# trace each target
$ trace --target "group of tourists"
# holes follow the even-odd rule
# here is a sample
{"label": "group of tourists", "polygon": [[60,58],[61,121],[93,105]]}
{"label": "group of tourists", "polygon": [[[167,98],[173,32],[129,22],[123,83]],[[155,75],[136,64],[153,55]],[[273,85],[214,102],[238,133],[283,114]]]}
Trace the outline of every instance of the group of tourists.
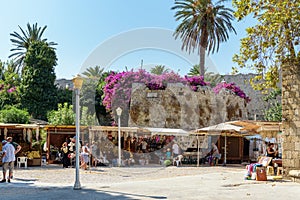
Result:
{"label": "group of tourists", "polygon": [[[83,145],[81,141],[79,143],[80,163],[80,167],[86,171],[90,162],[94,166],[98,165],[97,164],[97,160],[95,155],[97,146],[96,147],[96,142],[93,141],[91,146],[90,148],[88,143],[87,143]],[[65,143],[64,141],[60,150],[62,159],[63,168],[67,168],[70,166],[75,165],[76,149],[76,137],[72,137],[72,138],[67,139]]]}
{"label": "group of tourists", "polygon": [[[15,155],[21,150],[21,146],[18,144],[12,141],[12,137],[7,137],[5,141],[4,139],[2,142],[2,156],[1,154],[2,161],[3,177],[0,183],[5,183],[6,181],[10,183],[12,178],[13,178],[13,173],[15,161],[16,156]],[[8,170],[10,172],[6,178],[7,172]]]}
{"label": "group of tourists", "polygon": [[[131,152],[132,153],[136,153],[144,152],[142,153],[154,152],[154,151],[162,149],[162,148],[170,143],[174,138],[174,136],[156,135],[152,135],[154,136],[145,136],[133,137],[129,136],[125,138],[124,147],[124,149]],[[122,143],[123,144],[124,138],[123,136],[121,139],[121,145]],[[123,145],[122,145],[122,149],[123,149]]]}

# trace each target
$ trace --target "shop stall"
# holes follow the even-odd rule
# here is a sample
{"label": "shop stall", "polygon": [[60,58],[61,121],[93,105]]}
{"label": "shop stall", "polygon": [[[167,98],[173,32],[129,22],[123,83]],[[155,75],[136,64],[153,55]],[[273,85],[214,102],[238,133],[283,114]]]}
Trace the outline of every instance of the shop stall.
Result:
{"label": "shop stall", "polygon": [[[41,150],[40,143],[39,143],[41,139],[40,136],[40,130],[42,126],[35,124],[7,124],[1,123],[0,126],[0,139],[1,141],[7,138],[8,137],[12,137],[14,142],[18,143],[22,148],[21,151],[16,154],[16,160],[17,158],[18,157],[26,157],[28,158],[27,165],[30,166],[41,166]],[[0,151],[2,151],[2,143],[0,146]]]}
{"label": "shop stall", "polygon": [[[63,143],[66,142],[69,144],[70,140],[70,138],[73,138],[76,134],[76,126],[63,126],[61,125],[57,126],[51,125],[47,125],[44,127],[44,131],[45,129],[47,133],[47,138],[46,143],[44,149],[43,148],[48,164],[57,164],[61,163],[59,153]],[[88,135],[88,131],[87,127],[83,126],[81,126],[80,133],[80,139],[81,141],[85,139],[86,135]]]}
{"label": "shop stall", "polygon": [[[113,165],[118,157],[118,127],[110,126],[94,126],[89,128],[89,134],[87,142],[93,146],[92,150],[94,158],[100,163],[111,164]],[[136,127],[120,127],[120,134],[121,138],[120,139],[121,143],[120,144],[122,151],[122,159],[130,152],[129,156],[133,157],[133,153],[137,153],[137,144],[140,138],[147,138],[151,137],[150,133],[148,130]],[[137,155],[139,154],[134,154]]]}

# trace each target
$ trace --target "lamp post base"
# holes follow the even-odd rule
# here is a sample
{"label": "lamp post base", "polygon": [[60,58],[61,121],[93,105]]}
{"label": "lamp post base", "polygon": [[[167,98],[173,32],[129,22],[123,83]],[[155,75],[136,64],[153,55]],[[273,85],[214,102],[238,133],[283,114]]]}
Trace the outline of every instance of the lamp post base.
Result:
{"label": "lamp post base", "polygon": [[75,182],[73,189],[74,190],[80,190],[81,188],[81,184],[78,182],[79,183]]}

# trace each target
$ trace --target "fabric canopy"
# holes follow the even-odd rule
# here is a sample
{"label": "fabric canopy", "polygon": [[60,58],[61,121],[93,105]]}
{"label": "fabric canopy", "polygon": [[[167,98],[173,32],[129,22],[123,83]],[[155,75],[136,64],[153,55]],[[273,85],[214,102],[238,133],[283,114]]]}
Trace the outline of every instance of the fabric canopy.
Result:
{"label": "fabric canopy", "polygon": [[228,122],[224,122],[226,123],[222,123],[215,125],[198,129],[195,130],[190,133],[193,134],[197,134],[216,135],[225,135],[225,133],[228,137],[230,135],[233,136],[243,136],[249,134],[249,132],[248,131],[244,129],[244,127],[231,124]]}
{"label": "fabric canopy", "polygon": [[182,129],[178,129],[162,128],[153,128],[145,127],[147,128],[143,128],[149,131],[150,133],[151,131],[151,135],[166,135],[183,136],[187,136],[188,134],[188,132]]}
{"label": "fabric canopy", "polygon": [[[223,165],[226,165],[227,159],[227,136],[238,136],[243,137],[247,135],[251,135],[256,133],[255,132],[247,130],[242,126],[234,125],[229,122],[226,122],[215,125],[198,129],[190,133],[198,135],[200,134],[213,135],[220,135],[224,136],[225,140],[224,145],[224,161]],[[199,145],[198,147],[198,156],[199,154]],[[198,164],[199,162],[199,155],[198,157]]]}
{"label": "fabric canopy", "polygon": [[259,124],[258,125],[256,121],[252,121],[246,120],[244,121],[233,121],[227,122],[233,125],[239,126],[243,127],[243,129],[248,131],[255,132],[257,133],[260,127],[261,129],[261,126]]}

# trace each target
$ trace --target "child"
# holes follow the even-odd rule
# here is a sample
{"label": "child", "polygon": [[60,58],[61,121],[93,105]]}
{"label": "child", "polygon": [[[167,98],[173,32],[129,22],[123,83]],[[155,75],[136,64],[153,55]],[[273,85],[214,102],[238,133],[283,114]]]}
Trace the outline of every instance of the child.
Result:
{"label": "child", "polygon": [[166,154],[166,160],[170,160],[171,158],[171,153],[170,148],[168,148]]}
{"label": "child", "polygon": [[87,147],[84,147],[84,150],[81,154],[82,161],[81,168],[85,170],[87,170],[87,165],[89,162],[89,152]]}

